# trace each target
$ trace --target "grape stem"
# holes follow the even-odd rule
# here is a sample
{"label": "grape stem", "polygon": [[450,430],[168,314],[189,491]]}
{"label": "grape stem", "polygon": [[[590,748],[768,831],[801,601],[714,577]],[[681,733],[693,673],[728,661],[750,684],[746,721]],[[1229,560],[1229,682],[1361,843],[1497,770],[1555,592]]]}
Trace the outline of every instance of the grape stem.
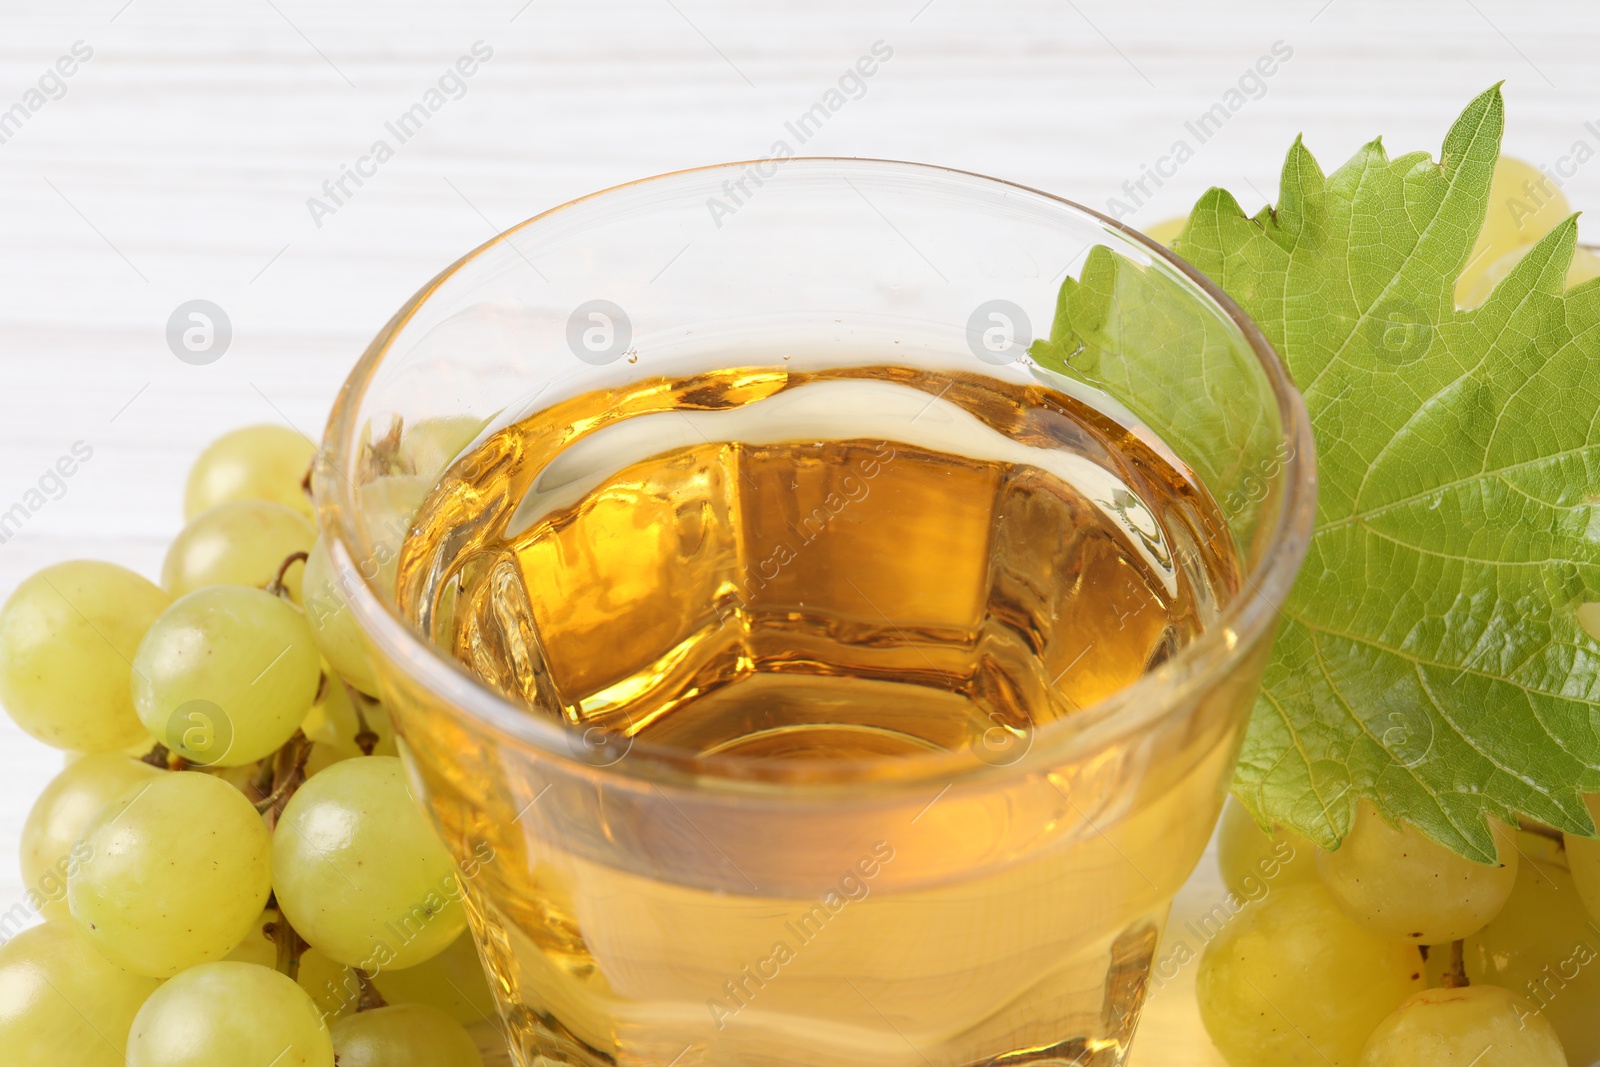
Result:
{"label": "grape stem", "polygon": [[166,746],[158,741],[150,751],[141,757],[141,761],[152,766],[165,770],[169,768],[170,753]]}
{"label": "grape stem", "polygon": [[374,1010],[388,1006],[387,1002],[370,977],[365,971],[357,969],[356,973],[360,984],[360,996],[357,1007],[357,1012]]}
{"label": "grape stem", "polygon": [[298,980],[298,971],[303,953],[309,946],[280,911],[278,919],[267,923],[263,927],[263,933],[273,941],[277,950],[276,969],[292,980]]}
{"label": "grape stem", "polygon": [[291,554],[284,559],[272,581],[265,587],[265,591],[276,596],[286,596],[287,590],[285,583],[285,578],[289,568],[298,562],[303,563],[308,559],[308,552],[300,551]]}
{"label": "grape stem", "polygon": [[1456,940],[1451,947],[1451,962],[1441,978],[1444,988],[1465,988],[1471,985],[1465,971],[1464,954],[1464,940]]}
{"label": "grape stem", "polygon": [[260,760],[258,764],[257,774],[250,784],[253,791],[251,798],[253,804],[266,797],[273,790],[274,761],[271,757]]}
{"label": "grape stem", "polygon": [[269,829],[274,828],[284,809],[294,792],[305,780],[305,767],[312,750],[312,744],[302,731],[297,730],[288,742],[277,752],[272,765],[272,791],[255,805],[257,811],[267,817]]}
{"label": "grape stem", "polygon": [[360,483],[365,483],[390,474],[407,474],[414,473],[401,451],[401,441],[403,430],[403,420],[398,414],[391,417],[389,429],[383,438],[369,444],[363,458],[360,472]]}
{"label": "grape stem", "polygon": [[371,727],[366,715],[366,705],[372,700],[341,678],[341,683],[345,686],[357,718],[358,728],[354,740],[364,755],[371,756],[381,738]]}

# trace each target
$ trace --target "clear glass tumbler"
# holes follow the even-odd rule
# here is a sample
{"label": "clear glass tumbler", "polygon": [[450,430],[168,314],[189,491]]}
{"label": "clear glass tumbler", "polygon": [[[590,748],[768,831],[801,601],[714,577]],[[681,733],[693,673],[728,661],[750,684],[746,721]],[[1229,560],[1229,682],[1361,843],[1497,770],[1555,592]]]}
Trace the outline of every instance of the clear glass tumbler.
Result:
{"label": "clear glass tumbler", "polygon": [[[1311,438],[1300,398],[1262,334],[1219,289],[1153,242],[1081,206],[1006,182],[941,168],[870,160],[788,159],[710,167],[639,181],[554,208],[483,245],[432,280],[386,325],[349,378],[330,421],[319,478],[321,518],[339,585],[361,627],[417,789],[460,862],[473,929],[517,1064],[755,1067],[1123,1063],[1170,900],[1199,858],[1222,804],[1281,605],[1309,542],[1315,495]],[[395,445],[426,420],[479,432],[443,475],[417,468]],[[510,592],[462,639],[464,588],[487,573]],[[456,553],[543,522],[541,545],[460,564]],[[422,510],[392,508],[394,477],[421,479]],[[1118,582],[1143,574],[1135,599]]]}

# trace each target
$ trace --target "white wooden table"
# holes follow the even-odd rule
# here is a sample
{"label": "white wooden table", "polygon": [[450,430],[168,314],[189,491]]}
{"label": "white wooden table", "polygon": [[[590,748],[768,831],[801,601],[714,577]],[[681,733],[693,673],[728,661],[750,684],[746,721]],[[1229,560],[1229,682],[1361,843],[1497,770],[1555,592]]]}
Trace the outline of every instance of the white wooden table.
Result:
{"label": "white wooden table", "polygon": [[[733,3],[722,0],[321,0],[8,0],[0,16],[0,506],[6,512],[75,441],[93,447],[93,458],[0,547],[0,595],[42,564],[79,555],[112,559],[155,576],[165,541],[178,530],[185,467],[204,442],[239,423],[283,420],[316,437],[334,390],[368,337],[437,268],[505,226],[576,195],[658,171],[761,154],[874,41],[893,47],[893,60],[806,146],[807,152],[926,160],[994,174],[1103,206],[1184,138],[1196,154],[1159,188],[1147,180],[1135,224],[1181,213],[1208,184],[1226,184],[1252,209],[1274,189],[1281,156],[1297,131],[1330,167],[1378,132],[1395,151],[1437,147],[1450,120],[1476,91],[1508,78],[1511,152],[1552,164],[1580,139],[1600,148],[1600,70],[1593,61],[1600,5],[1482,0],[858,0]],[[336,212],[314,219],[307,205],[479,40],[494,56]],[[23,897],[14,857],[22,818],[61,760],[0,720],[0,915]],[[1141,1067],[1220,1065],[1194,1019],[1191,965],[1153,999],[1134,1060]],[[180,363],[163,341],[168,315],[194,297],[221,304],[235,329],[229,352],[208,367]],[[1201,145],[1184,124],[1219,102],[1275,43],[1293,54]],[[1208,910],[1222,891],[1208,862],[1178,904],[1181,915]],[[1574,206],[1600,205],[1600,162],[1579,170],[1566,187]],[[28,96],[74,45],[93,56]]]}

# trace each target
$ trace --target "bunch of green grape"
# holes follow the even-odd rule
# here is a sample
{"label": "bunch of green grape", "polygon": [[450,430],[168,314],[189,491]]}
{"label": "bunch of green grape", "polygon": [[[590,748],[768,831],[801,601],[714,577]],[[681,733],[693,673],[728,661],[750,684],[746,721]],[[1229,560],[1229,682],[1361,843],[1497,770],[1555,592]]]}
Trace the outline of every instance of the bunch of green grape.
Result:
{"label": "bunch of green grape", "polygon": [[[495,1006],[466,926],[462,876],[410,792],[392,727],[375,693],[375,676],[312,524],[309,488],[314,446],[294,431],[261,425],[227,434],[204,451],[188,477],[185,526],[167,553],[160,586],[109,562],[73,561],[50,566],[23,581],[0,611],[0,701],[25,732],[68,753],[65,767],[40,796],[23,827],[22,864],[31,906],[43,920],[0,946],[0,1061],[9,1067],[482,1067],[470,1026],[490,1023]],[[363,489],[386,514],[394,549],[424,489],[477,429],[453,423],[421,426],[391,443],[394,470]]]}
{"label": "bunch of green grape", "polygon": [[[1392,825],[1363,802],[1343,846],[1331,853],[1280,827],[1266,834],[1236,801],[1229,803],[1217,842],[1224,879],[1244,906],[1206,945],[1196,982],[1201,1016],[1215,1043],[1232,1067],[1589,1067],[1600,1063],[1600,841],[1565,837],[1546,828],[1495,826],[1500,862],[1490,867],[1463,859],[1404,824]],[[1555,180],[1525,162],[1502,156],[1495,169],[1485,224],[1455,288],[1460,308],[1478,306],[1536,242],[1572,213]],[[1568,273],[1568,286],[1600,276],[1600,257],[1580,245]],[[1171,245],[1184,227],[1181,218],[1150,227],[1151,237]],[[1600,610],[1579,618],[1600,636]],[[1588,801],[1600,823],[1600,796]]]}
{"label": "bunch of green grape", "polygon": [[[1494,824],[1499,863],[1484,866],[1455,854],[1406,824],[1391,824],[1363,800],[1341,848],[1329,853],[1282,827],[1267,835],[1236,800],[1226,810],[1218,842],[1224,881],[1248,904],[1205,945],[1197,978],[1199,1005],[1207,1030],[1231,1067],[1263,1067],[1301,1063],[1353,1067],[1586,1067],[1600,1061],[1600,842],[1564,836],[1532,824],[1525,830]],[[1600,798],[1590,798],[1591,808],[1600,818]]]}

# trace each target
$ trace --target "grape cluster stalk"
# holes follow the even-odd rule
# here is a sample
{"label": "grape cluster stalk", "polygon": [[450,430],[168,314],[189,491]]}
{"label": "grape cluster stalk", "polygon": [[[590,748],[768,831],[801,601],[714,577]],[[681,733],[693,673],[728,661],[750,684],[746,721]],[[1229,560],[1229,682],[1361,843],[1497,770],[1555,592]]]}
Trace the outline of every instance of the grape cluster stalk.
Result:
{"label": "grape cluster stalk", "polygon": [[[24,825],[21,857],[30,908],[42,921],[0,945],[0,1063],[20,1067],[483,1067],[472,1028],[493,1033],[496,1006],[469,932],[463,900],[466,882],[410,790],[398,740],[377,693],[376,678],[311,517],[312,443],[290,429],[257,425],[226,434],[203,451],[188,475],[184,526],[169,548],[158,584],[112,563],[60,562],[25,579],[0,609],[0,703],[24,731],[67,754],[65,766],[37,800]],[[362,490],[379,505],[394,549],[424,492],[477,430],[454,420],[395,430],[381,445],[383,469]]]}

